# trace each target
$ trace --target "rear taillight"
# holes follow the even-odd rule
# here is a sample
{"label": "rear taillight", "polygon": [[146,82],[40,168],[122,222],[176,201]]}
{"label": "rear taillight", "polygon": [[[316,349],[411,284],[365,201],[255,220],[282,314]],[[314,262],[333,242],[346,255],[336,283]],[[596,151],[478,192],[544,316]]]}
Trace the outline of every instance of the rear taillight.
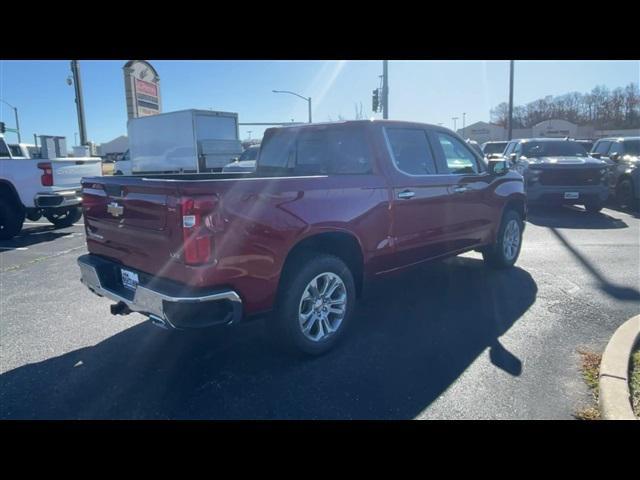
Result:
{"label": "rear taillight", "polygon": [[206,263],[211,260],[213,251],[213,239],[212,218],[215,203],[209,198],[183,197],[180,202],[181,206],[183,238],[183,245],[182,258],[185,264],[192,265],[198,265]]}
{"label": "rear taillight", "polygon": [[53,186],[53,177],[52,166],[50,162],[40,162],[36,165],[39,169],[43,170],[43,174],[41,176],[41,182],[42,186]]}

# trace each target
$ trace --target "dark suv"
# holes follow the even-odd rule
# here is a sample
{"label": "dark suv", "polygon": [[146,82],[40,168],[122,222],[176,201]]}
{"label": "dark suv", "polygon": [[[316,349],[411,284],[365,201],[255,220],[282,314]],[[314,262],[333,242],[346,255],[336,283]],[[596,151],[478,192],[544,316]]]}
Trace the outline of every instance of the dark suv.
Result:
{"label": "dark suv", "polygon": [[596,142],[590,154],[593,157],[602,159],[609,162],[609,184],[611,192],[620,205],[640,209],[640,137],[622,137],[618,138],[603,138]]}
{"label": "dark suv", "polygon": [[610,193],[607,184],[608,163],[602,160],[591,157],[580,143],[571,140],[543,138],[511,140],[504,151],[504,156],[516,170],[524,176],[528,203],[563,204],[584,205],[589,212],[597,212],[601,210]]}

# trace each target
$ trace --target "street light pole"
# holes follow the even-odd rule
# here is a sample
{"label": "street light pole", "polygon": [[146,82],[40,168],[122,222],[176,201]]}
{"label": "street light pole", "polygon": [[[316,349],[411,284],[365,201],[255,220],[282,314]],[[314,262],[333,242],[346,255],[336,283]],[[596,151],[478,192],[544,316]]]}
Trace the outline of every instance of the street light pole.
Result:
{"label": "street light pole", "polygon": [[18,143],[21,143],[21,139],[19,123],[18,111],[17,107],[14,106],[10,104],[4,100],[0,100],[1,101],[14,110],[15,121],[16,123],[16,127],[15,131],[17,135],[18,141]]}
{"label": "street light pole", "polygon": [[298,97],[308,102],[308,123],[312,123],[312,101],[311,97],[305,97],[296,93],[289,91],[272,90],[273,93],[284,93],[293,95]]}
{"label": "street light pole", "polygon": [[509,94],[508,129],[508,140],[512,140],[512,133],[513,127],[512,129],[513,119],[513,93],[514,71],[514,62],[512,59],[510,62],[510,73]]}
{"label": "street light pole", "polygon": [[465,120],[466,114],[467,113],[463,112],[463,116],[462,119],[463,123],[462,130],[462,136],[465,137]]}
{"label": "street light pole", "polygon": [[460,117],[452,117],[453,123],[453,131],[456,132],[457,119]]}

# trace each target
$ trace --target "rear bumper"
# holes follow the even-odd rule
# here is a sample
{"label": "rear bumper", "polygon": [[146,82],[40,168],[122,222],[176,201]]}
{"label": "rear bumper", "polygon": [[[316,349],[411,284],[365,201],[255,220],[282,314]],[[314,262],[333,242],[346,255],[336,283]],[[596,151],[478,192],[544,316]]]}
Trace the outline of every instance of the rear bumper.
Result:
{"label": "rear bumper", "polygon": [[60,191],[56,191],[37,193],[34,198],[34,205],[38,208],[52,208],[74,206],[80,206],[82,202],[81,190],[62,190]]}
{"label": "rear bumper", "polygon": [[[123,304],[131,311],[138,312],[148,316],[156,324],[167,328],[186,329],[205,327],[216,325],[238,323],[242,317],[242,302],[240,296],[234,291],[229,289],[217,290],[206,290],[196,289],[167,280],[151,276],[142,272],[137,272],[141,280],[135,291],[124,287],[120,279],[120,264],[96,255],[88,254],[79,257],[77,261],[81,271],[81,281],[94,293]],[[128,270],[136,270],[124,267]]]}

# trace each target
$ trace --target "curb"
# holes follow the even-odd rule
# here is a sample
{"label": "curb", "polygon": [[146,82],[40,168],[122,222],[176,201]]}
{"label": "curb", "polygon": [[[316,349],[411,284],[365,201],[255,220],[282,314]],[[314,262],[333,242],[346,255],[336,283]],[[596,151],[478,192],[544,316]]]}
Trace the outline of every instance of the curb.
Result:
{"label": "curb", "polygon": [[607,420],[636,420],[631,405],[629,387],[629,364],[634,345],[640,340],[640,315],[636,315],[621,325],[612,336],[602,356],[599,379],[599,403],[603,418]]}

